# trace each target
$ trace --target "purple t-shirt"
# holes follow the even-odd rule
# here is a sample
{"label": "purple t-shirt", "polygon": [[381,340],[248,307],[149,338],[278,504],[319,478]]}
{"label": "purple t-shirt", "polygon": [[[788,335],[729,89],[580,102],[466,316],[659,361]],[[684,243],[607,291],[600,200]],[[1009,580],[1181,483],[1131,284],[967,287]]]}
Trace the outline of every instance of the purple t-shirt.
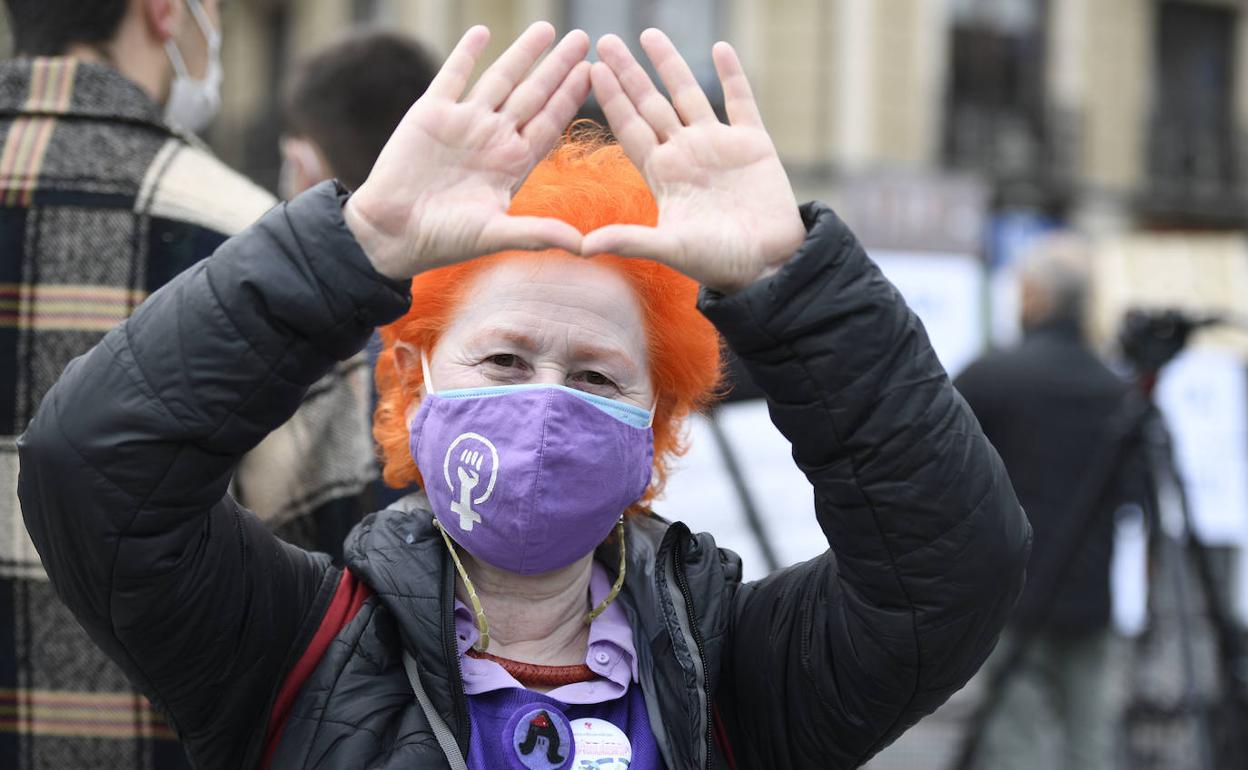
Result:
{"label": "purple t-shirt", "polygon": [[[497,663],[465,655],[479,637],[471,610],[457,599],[455,607],[455,623],[459,654],[472,724],[472,738],[467,762],[475,770],[510,768],[517,770],[562,770],[592,768],[596,770],[649,770],[663,767],[640,688],[631,686],[637,681],[636,656],[630,627],[622,607],[613,602],[591,623],[585,663],[597,676],[594,680],[562,686],[544,694],[527,690]],[[590,602],[595,607],[608,593],[612,584],[604,567],[594,561],[590,583]]]}

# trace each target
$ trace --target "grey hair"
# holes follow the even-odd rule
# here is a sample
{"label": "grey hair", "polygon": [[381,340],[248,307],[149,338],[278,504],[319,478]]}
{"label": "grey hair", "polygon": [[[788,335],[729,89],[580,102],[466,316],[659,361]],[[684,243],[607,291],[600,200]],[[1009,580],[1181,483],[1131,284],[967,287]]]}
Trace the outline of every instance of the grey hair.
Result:
{"label": "grey hair", "polygon": [[1085,239],[1075,233],[1063,232],[1045,237],[1025,253],[1020,262],[1020,276],[1024,285],[1045,295],[1049,300],[1048,318],[1081,321],[1085,318],[1089,295],[1091,246]]}

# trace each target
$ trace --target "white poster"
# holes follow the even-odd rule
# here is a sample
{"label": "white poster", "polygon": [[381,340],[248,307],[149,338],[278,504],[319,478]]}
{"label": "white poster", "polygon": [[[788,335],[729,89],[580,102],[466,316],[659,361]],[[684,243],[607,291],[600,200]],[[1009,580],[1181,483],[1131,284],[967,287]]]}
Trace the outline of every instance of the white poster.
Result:
{"label": "white poster", "polygon": [[[814,517],[812,488],[792,461],[790,444],[772,424],[763,401],[728,404],[720,409],[719,419],[739,467],[745,469],[745,482],[762,519],[767,537],[783,566],[814,557],[827,549],[826,540]],[[951,374],[961,371],[983,348],[983,274],[979,261],[971,255],[875,251],[871,254],[923,322],[937,355]],[[744,559],[747,580],[766,575],[766,564],[727,471],[721,452],[705,418],[697,417],[691,422],[691,448],[669,480],[667,494],[653,506],[659,514],[686,522],[693,530],[713,532],[721,546],[737,551]]]}
{"label": "white poster", "polygon": [[[790,444],[771,422],[763,400],[730,403],[720,408],[718,418],[739,466],[744,471],[744,482],[763,522],[764,530],[782,566],[814,557],[827,549],[826,540],[814,517],[813,490],[792,459]],[[684,521],[693,530],[713,533],[719,545],[733,550],[743,558],[746,580],[760,578],[768,574],[767,566],[726,468],[723,456],[705,417],[697,416],[690,422],[690,451],[679,461],[677,473],[670,475],[666,494],[654,504],[654,510],[667,518]]]}
{"label": "white poster", "polygon": [[1164,369],[1156,390],[1156,398],[1171,430],[1178,467],[1185,481],[1197,532],[1209,543],[1225,545],[1248,545],[1248,381],[1243,363],[1235,356],[1212,350],[1192,350],[1180,356]]}
{"label": "white poster", "polygon": [[986,327],[983,307],[985,293],[983,268],[978,258],[969,254],[880,251],[872,251],[871,255],[889,280],[899,289],[909,305],[923,322],[936,353],[951,376],[955,376],[983,351]]}

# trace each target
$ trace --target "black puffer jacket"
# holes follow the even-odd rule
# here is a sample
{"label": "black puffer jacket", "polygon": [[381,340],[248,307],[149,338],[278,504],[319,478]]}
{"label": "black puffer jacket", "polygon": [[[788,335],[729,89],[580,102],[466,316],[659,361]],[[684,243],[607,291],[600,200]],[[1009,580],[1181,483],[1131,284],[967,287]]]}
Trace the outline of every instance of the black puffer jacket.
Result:
{"label": "black puffer jacket", "polygon": [[[309,647],[343,583],[358,580],[368,598],[315,663],[288,715],[271,766],[281,768],[432,768],[447,766],[404,676],[400,655],[406,649],[421,663],[434,705],[466,747],[466,706],[451,639],[451,571],[421,511],[386,511],[370,519],[349,540],[346,578],[323,558],[280,543],[225,494],[233,463],[295,409],[305,388],[408,306],[403,289],[376,275],[341,220],[342,192],[326,184],[275,210],[153,297],[60,378],[21,442],[20,495],[29,530],[60,593],[92,635],[169,714],[199,768],[254,768],[265,751],[266,728],[283,682]],[[670,770],[703,767],[720,759],[711,739],[713,706],[740,767],[853,767],[863,762],[960,687],[986,657],[1020,589],[1030,533],[999,460],[938,363],[919,323],[832,211],[814,204],[803,209],[809,239],[781,272],[729,298],[705,293],[700,305],[767,392],[773,419],[793,444],[794,458],[814,485],[819,520],[831,547],[824,555],[754,583],[741,584],[738,557],[657,518],[631,523],[627,535],[632,561],[622,602],[633,624],[643,690],[657,738]]]}

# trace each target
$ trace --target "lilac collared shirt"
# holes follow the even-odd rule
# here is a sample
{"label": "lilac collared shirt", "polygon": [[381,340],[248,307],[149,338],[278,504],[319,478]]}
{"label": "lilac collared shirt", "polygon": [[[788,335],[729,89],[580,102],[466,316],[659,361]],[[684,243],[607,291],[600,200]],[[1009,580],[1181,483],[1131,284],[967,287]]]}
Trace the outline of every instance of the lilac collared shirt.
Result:
{"label": "lilac collared shirt", "polygon": [[[631,682],[637,681],[637,668],[632,633],[623,608],[613,601],[590,625],[586,663],[597,676],[594,680],[561,686],[545,694],[566,704],[595,704],[614,700],[626,694]],[[464,677],[465,693],[470,696],[507,688],[524,687],[500,665],[492,661],[470,657],[465,654],[479,638],[472,611],[456,598],[454,616],[459,659]],[[590,580],[590,606],[596,606],[610,593],[611,581],[604,567],[594,560]]]}

